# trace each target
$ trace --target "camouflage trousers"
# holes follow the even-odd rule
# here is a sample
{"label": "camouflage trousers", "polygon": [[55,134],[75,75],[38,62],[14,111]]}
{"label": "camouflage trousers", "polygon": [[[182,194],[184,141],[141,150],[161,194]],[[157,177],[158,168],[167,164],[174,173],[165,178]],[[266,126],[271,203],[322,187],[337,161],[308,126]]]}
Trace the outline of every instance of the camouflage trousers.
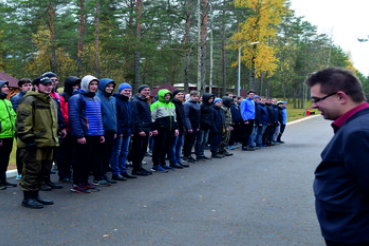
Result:
{"label": "camouflage trousers", "polygon": [[219,146],[219,152],[227,151],[226,150],[226,149],[230,140],[231,132],[232,131],[228,131],[224,133],[222,133],[222,141],[220,145]]}
{"label": "camouflage trousers", "polygon": [[23,165],[22,174],[22,179],[19,186],[22,191],[37,191],[41,189],[41,188],[49,178],[50,173],[52,165],[53,151],[54,147],[47,147],[43,148],[36,148],[31,150],[26,148],[20,148],[20,157],[22,161]]}

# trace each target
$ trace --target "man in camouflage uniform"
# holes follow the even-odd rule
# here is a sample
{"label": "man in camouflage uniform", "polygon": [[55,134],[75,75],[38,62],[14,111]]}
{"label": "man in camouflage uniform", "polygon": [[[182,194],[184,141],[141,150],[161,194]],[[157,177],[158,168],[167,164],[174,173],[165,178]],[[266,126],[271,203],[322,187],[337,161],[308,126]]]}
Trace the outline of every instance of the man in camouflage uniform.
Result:
{"label": "man in camouflage uniform", "polygon": [[52,89],[52,83],[50,79],[44,75],[33,80],[33,85],[35,90],[27,93],[20,102],[17,111],[16,125],[17,135],[17,145],[20,150],[20,157],[23,163],[22,178],[20,184],[20,188],[24,193],[24,198],[21,204],[26,207],[36,209],[41,208],[45,205],[52,205],[54,201],[41,199],[38,192],[48,179],[52,164],[53,148],[59,145],[57,133],[58,129],[57,103],[49,95]]}
{"label": "man in camouflage uniform", "polygon": [[234,154],[226,151],[230,138],[231,134],[232,129],[233,131],[232,120],[232,115],[231,108],[230,108],[233,102],[233,98],[226,96],[225,96],[222,98],[223,102],[221,109],[222,109],[224,113],[225,123],[227,130],[226,132],[222,134],[222,141],[219,147],[219,154],[223,155],[224,156],[230,156]]}

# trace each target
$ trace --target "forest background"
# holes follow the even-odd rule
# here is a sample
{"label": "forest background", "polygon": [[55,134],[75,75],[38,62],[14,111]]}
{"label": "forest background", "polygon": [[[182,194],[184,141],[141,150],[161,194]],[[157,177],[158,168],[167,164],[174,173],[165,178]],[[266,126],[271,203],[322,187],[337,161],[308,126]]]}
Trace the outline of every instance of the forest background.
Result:
{"label": "forest background", "polygon": [[[134,91],[142,84],[147,84],[152,87],[167,84],[183,83],[184,88],[188,91],[189,84],[196,84],[203,93],[209,85],[237,93],[237,83],[240,75],[240,90],[254,90],[259,95],[292,99],[294,108],[304,108],[304,99],[309,94],[303,83],[308,75],[323,68],[335,66],[347,68],[353,71],[362,82],[366,93],[369,94],[369,80],[355,68],[350,60],[350,55],[334,44],[329,35],[317,33],[317,27],[306,21],[300,15],[296,17],[287,0],[119,0],[74,0],[70,1],[56,0],[52,1],[42,0],[2,0],[0,4],[0,70],[17,78],[28,77],[32,79],[47,71],[52,71],[58,74],[60,87],[68,76],[82,76],[90,74],[100,78],[112,78],[118,83],[127,82],[132,84]],[[240,46],[242,55],[239,57]]]}

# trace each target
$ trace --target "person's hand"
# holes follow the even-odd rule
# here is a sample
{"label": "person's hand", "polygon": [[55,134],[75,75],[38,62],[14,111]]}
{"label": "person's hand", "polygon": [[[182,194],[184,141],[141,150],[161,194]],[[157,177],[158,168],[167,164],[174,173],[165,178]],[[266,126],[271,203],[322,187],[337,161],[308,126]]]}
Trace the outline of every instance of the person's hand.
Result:
{"label": "person's hand", "polygon": [[138,136],[145,137],[146,137],[146,133],[142,131],[138,133],[140,135]]}
{"label": "person's hand", "polygon": [[177,129],[174,131],[174,135],[175,137],[179,135],[179,131]]}
{"label": "person's hand", "polygon": [[232,127],[231,126],[230,131],[233,131],[235,129]]}
{"label": "person's hand", "polygon": [[158,135],[158,131],[156,130],[155,130],[151,132],[152,134],[152,136],[154,136]]}
{"label": "person's hand", "polygon": [[105,141],[105,137],[104,136],[100,136],[100,143],[104,143]]}
{"label": "person's hand", "polygon": [[189,133],[193,133],[193,130],[191,129],[188,130]]}
{"label": "person's hand", "polygon": [[249,121],[245,121],[244,124],[247,124],[245,125],[249,124]]}
{"label": "person's hand", "polygon": [[119,136],[117,134],[114,134],[114,139],[115,139]]}
{"label": "person's hand", "polygon": [[198,127],[197,131],[201,130],[199,129]]}
{"label": "person's hand", "polygon": [[60,129],[60,136],[63,140],[67,135],[66,129],[62,129],[61,131]]}
{"label": "person's hand", "polygon": [[86,138],[84,137],[77,139],[77,143],[82,145],[86,144]]}
{"label": "person's hand", "polygon": [[[134,137],[134,134],[131,134],[131,137]],[[122,136],[123,138],[123,135]]]}
{"label": "person's hand", "polygon": [[262,125],[263,124],[259,124],[260,128]]}

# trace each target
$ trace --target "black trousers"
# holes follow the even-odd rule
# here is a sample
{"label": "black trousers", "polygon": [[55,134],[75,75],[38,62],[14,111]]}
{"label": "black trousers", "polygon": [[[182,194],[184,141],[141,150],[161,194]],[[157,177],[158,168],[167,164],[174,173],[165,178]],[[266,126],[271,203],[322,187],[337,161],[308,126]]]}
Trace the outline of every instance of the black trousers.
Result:
{"label": "black trousers", "polygon": [[242,135],[242,147],[247,147],[248,145],[248,141],[250,136],[252,132],[254,121],[255,120],[248,120],[249,124],[247,124],[243,123],[242,126],[243,130]]}
{"label": "black trousers", "polygon": [[191,155],[191,151],[194,144],[196,140],[197,133],[196,129],[193,133],[187,133],[184,142],[183,149],[183,153],[184,157],[190,157]]}
{"label": "black trousers", "polygon": [[[21,174],[22,173],[23,165],[22,161],[20,157],[20,152],[19,148],[17,148],[16,153],[16,165],[18,174]],[[16,140],[17,142],[17,137]]]}
{"label": "black trousers", "polygon": [[100,136],[86,136],[86,144],[77,144],[77,138],[75,138],[75,153],[74,157],[75,161],[73,164],[73,184],[88,183],[89,173],[91,169],[96,169],[96,166],[100,165],[99,153],[100,143]]}
{"label": "black trousers", "polygon": [[73,164],[74,160],[73,158],[74,154],[74,150],[76,142],[74,137],[71,136],[71,132],[69,131],[68,130],[67,135],[64,139],[59,139],[60,143],[57,160],[58,172],[59,178],[60,180],[67,177],[71,179],[71,167]]}
{"label": "black trousers", "polygon": [[153,152],[152,156],[153,166],[161,166],[166,165],[165,158],[169,150],[170,144],[173,140],[174,136],[174,132],[172,131],[158,130],[158,135],[154,137],[155,144],[154,145]]}
{"label": "black trousers", "polygon": [[114,139],[114,132],[110,131],[105,131],[105,142],[101,144],[100,143],[99,154],[99,165],[95,166],[93,170],[93,174],[95,179],[98,180],[104,179],[104,177],[106,174],[109,168],[110,160],[112,156],[112,151]]}
{"label": "black trousers", "polygon": [[[229,139],[229,144],[231,147],[234,143],[239,142],[240,138],[239,136],[240,134],[240,124],[241,123],[237,122],[233,125],[234,130],[232,131],[231,132],[230,141]],[[237,140],[239,141],[236,141]]]}
{"label": "black trousers", "polygon": [[2,140],[2,145],[0,148],[0,183],[5,182],[6,180],[6,172],[8,167],[11,151],[12,153],[13,143],[13,138],[5,138],[0,140]]}
{"label": "black trousers", "polygon": [[325,238],[325,242],[327,246],[369,246],[369,242],[365,242],[353,243],[339,243],[330,241],[326,239]]}
{"label": "black trousers", "polygon": [[145,131],[146,135],[145,137],[142,137],[137,134],[135,134],[132,138],[131,149],[128,155],[129,160],[133,161],[132,162],[133,171],[137,171],[141,169],[142,167],[142,161],[144,157],[147,150],[148,143],[149,137],[149,131]]}
{"label": "black trousers", "polygon": [[277,141],[280,142],[281,140],[281,138],[285,129],[286,125],[284,125],[282,124],[280,128],[280,132],[277,138]]}

